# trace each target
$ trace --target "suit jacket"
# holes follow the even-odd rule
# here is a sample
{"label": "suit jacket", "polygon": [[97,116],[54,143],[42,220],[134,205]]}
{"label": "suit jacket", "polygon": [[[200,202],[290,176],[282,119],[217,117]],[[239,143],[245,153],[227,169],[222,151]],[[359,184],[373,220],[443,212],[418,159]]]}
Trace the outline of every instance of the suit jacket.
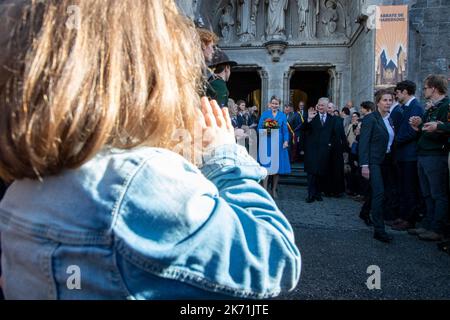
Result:
{"label": "suit jacket", "polygon": [[417,143],[418,139],[417,132],[413,129],[409,123],[409,119],[413,116],[417,116],[422,117],[424,113],[424,109],[417,99],[414,99],[409,106],[403,106],[403,111],[401,120],[396,128],[396,135],[395,139],[396,145],[396,160],[401,161],[417,161]]}
{"label": "suit jacket", "polygon": [[399,104],[393,109],[390,115],[394,128],[395,133],[397,134],[399,127],[400,129],[400,124],[402,120],[403,116],[403,109],[401,105]]}
{"label": "suit jacket", "polygon": [[[384,161],[389,141],[389,133],[379,112],[377,110],[363,118],[362,123],[359,144],[359,153],[360,165],[379,165]],[[392,119],[389,118],[392,127]],[[393,145],[391,149],[392,151],[394,146]]]}
{"label": "suit jacket", "polygon": [[337,152],[340,153],[347,152],[349,148],[348,149],[348,144],[344,128],[344,121],[341,117],[333,116],[335,120],[335,124],[336,128],[335,129],[337,133],[337,134],[333,135],[332,142],[332,149]]}
{"label": "suit jacket", "polygon": [[[286,115],[287,118],[287,121],[297,137],[299,136],[300,132],[300,127],[302,123],[300,115],[296,112],[292,112]],[[289,130],[290,136],[292,139],[292,134]]]}
{"label": "suit jacket", "polygon": [[319,114],[317,114],[315,118],[310,122],[308,123],[306,118],[304,123],[301,127],[301,129],[304,134],[304,148],[305,154],[304,158],[305,164],[305,171],[310,174],[321,175],[327,175],[329,172],[329,165],[330,153],[332,148],[332,144],[339,135],[338,125],[336,123],[336,118],[332,116],[328,115],[325,123],[322,127]]}

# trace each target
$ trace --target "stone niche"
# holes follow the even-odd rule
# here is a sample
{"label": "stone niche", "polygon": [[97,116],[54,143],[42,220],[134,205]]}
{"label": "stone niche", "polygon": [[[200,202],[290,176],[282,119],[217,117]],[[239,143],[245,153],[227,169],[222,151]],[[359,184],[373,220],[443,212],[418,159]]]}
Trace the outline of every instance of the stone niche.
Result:
{"label": "stone niche", "polygon": [[361,14],[365,0],[235,0],[195,0],[195,7],[198,19],[203,21],[218,34],[221,40],[219,45],[226,47],[264,46],[267,41],[286,41],[290,46],[331,44],[336,45],[344,45],[349,44],[357,28],[355,22]]}

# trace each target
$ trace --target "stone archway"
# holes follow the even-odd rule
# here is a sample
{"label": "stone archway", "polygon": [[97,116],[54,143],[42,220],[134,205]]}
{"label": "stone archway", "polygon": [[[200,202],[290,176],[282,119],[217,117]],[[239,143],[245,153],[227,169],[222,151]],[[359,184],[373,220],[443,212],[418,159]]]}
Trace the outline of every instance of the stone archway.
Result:
{"label": "stone archway", "polygon": [[336,71],[336,66],[328,63],[309,63],[307,64],[296,64],[290,67],[284,76],[284,100],[297,104],[299,101],[292,101],[299,98],[297,97],[302,93],[307,96],[308,101],[304,101],[307,106],[313,106],[321,96],[325,96],[330,98],[334,102],[340,103],[340,97],[341,83],[339,75]]}

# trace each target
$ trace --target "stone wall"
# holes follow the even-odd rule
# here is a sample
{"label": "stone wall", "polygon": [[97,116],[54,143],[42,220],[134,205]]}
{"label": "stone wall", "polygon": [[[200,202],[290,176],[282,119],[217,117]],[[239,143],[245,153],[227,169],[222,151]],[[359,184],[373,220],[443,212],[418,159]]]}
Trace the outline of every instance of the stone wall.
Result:
{"label": "stone wall", "polygon": [[373,91],[375,79],[374,70],[375,72],[375,65],[374,54],[375,50],[374,46],[375,44],[374,40],[375,32],[372,30],[364,29],[350,49],[351,73],[351,96],[346,98],[353,101],[354,104],[358,109],[361,102],[369,100],[373,100]]}
{"label": "stone wall", "polygon": [[450,0],[384,0],[383,5],[399,5],[404,4],[409,6],[409,44],[408,67],[408,78],[417,83],[418,89],[417,96],[421,98],[424,78],[430,74],[444,74],[450,77],[450,19]]}
{"label": "stone wall", "polygon": [[[351,99],[357,105],[363,101],[373,99],[373,91],[375,79],[374,42],[375,31],[368,28],[363,29],[355,21],[370,5],[409,5],[408,79],[417,83],[418,87],[417,97],[421,97],[422,80],[430,73],[437,73],[449,75],[450,65],[450,42],[448,41],[450,33],[450,0],[342,0],[338,1],[347,9],[346,24],[351,30],[351,37],[343,41],[335,41],[341,38],[323,37],[304,43],[297,43],[294,32],[294,39],[287,39],[289,45],[279,63],[274,63],[264,46],[261,36],[264,31],[262,12],[264,1],[260,0],[260,5],[257,36],[253,42],[245,45],[235,40],[228,43],[221,41],[221,45],[230,56],[241,64],[254,65],[264,70],[267,75],[266,90],[263,100],[273,94],[286,97],[285,73],[295,64],[304,64],[315,65],[327,63],[333,65],[340,82],[337,105],[342,106],[346,101]],[[218,18],[217,14],[230,0],[176,0],[181,3],[192,1],[195,5],[195,10],[198,15],[203,17],[207,25],[217,30]],[[291,17],[296,11],[296,1],[289,0]],[[295,26],[296,20],[292,20],[286,25]],[[321,14],[326,10],[322,5]],[[340,14],[340,20],[344,18],[344,14]],[[340,30],[342,35],[342,25]]]}
{"label": "stone wall", "polygon": [[409,67],[408,65],[409,78],[418,84],[419,91],[418,96],[421,96],[421,89],[423,86],[423,79],[431,73],[446,74],[448,79],[450,75],[450,13],[450,0],[418,0],[410,5],[410,26]]}

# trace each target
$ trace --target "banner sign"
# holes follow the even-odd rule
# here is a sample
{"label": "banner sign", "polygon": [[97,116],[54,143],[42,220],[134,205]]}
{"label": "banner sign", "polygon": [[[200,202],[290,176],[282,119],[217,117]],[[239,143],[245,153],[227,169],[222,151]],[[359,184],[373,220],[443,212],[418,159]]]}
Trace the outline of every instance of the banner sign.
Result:
{"label": "banner sign", "polygon": [[379,6],[377,9],[375,47],[375,55],[376,80],[375,85],[376,89],[385,88],[395,86],[397,82],[405,80],[407,76],[408,33],[408,5],[400,5],[398,6]]}

